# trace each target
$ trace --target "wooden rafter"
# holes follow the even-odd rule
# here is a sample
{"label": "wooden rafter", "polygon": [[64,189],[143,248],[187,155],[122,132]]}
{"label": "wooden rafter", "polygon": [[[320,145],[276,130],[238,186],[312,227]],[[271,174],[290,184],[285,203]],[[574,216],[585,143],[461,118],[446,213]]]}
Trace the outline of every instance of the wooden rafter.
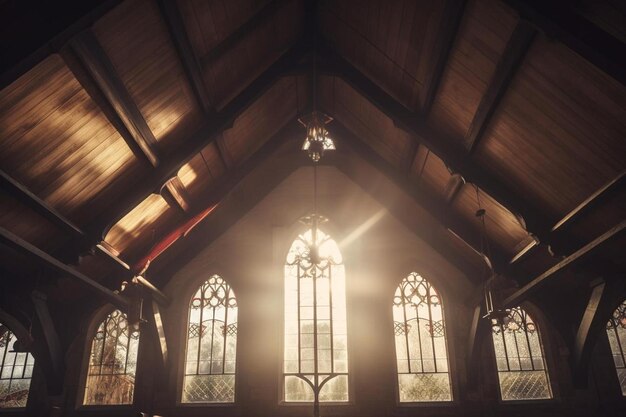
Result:
{"label": "wooden rafter", "polygon": [[508,5],[517,10],[521,17],[528,20],[545,32],[547,36],[558,39],[571,49],[616,80],[626,85],[626,68],[623,64],[626,53],[626,44],[598,27],[581,15],[571,9],[575,2],[536,0],[505,0]]}
{"label": "wooden rafter", "polygon": [[[477,253],[480,247],[479,234],[472,230],[464,223],[451,215],[450,210],[447,204],[442,204],[426,194],[421,192],[396,168],[384,159],[355,135],[339,121],[335,120],[328,128],[332,136],[337,138],[338,142],[343,144],[373,166],[387,177],[422,207],[445,229],[449,229]],[[491,261],[498,272],[505,274],[507,257],[494,248]],[[446,249],[441,251],[445,253]]]}
{"label": "wooden rafter", "polygon": [[527,22],[522,20],[517,25],[506,45],[504,52],[500,58],[490,82],[481,100],[465,137],[465,142],[470,154],[476,147],[487,127],[491,117],[505,93],[514,75],[524,58],[531,44],[535,34],[535,28]]}
{"label": "wooden rafter", "polygon": [[23,203],[27,206],[43,216],[64,231],[69,232],[72,237],[81,239],[85,234],[82,230],[45,201],[41,199],[33,193],[25,186],[0,169],[0,188],[4,189],[7,193]]}
{"label": "wooden rafter", "polygon": [[465,149],[455,145],[454,141],[442,136],[430,127],[422,117],[405,107],[378,86],[342,57],[337,54],[326,44],[323,49],[326,58],[327,71],[332,72],[341,78],[392,120],[397,126],[410,133],[413,138],[423,144],[442,159],[453,171],[463,176],[467,182],[476,184],[500,204],[519,218],[523,218],[527,231],[541,238],[546,238],[550,227],[544,215],[534,206],[530,200],[516,193],[496,177],[482,167],[467,159]]}
{"label": "wooden rafter", "polygon": [[126,298],[110,290],[91,278],[72,268],[65,264],[28,242],[5,229],[0,227],[0,242],[33,260],[64,275],[74,278],[99,294],[115,305],[126,310],[130,305],[130,301]]}
{"label": "wooden rafter", "polygon": [[205,115],[211,115],[214,111],[213,107],[209,99],[199,63],[189,40],[179,8],[175,0],[157,0],[162,16],[166,22],[175,47],[181,60],[184,69],[192,87],[195,97],[202,109]]}
{"label": "wooden rafter", "polygon": [[[106,99],[125,128],[120,133],[134,152],[139,153],[139,157],[146,160],[154,167],[159,166],[159,159],[156,148],[157,142],[142,114],[133,100],[96,37],[91,31],[87,31],[70,41],[69,48],[83,66],[85,73],[79,70],[74,72],[80,82],[86,82],[85,87],[89,93],[94,89],[88,85],[95,85]],[[75,70],[77,65],[70,65],[70,69]],[[113,124],[118,128],[118,123]]]}
{"label": "wooden rafter", "polygon": [[446,0],[443,13],[442,19],[435,37],[435,44],[433,49],[432,64],[428,69],[424,86],[420,89],[419,100],[419,109],[422,114],[428,114],[431,108],[448,60],[449,55],[454,43],[462,18],[467,0]]}
{"label": "wooden rafter", "polygon": [[160,194],[170,206],[176,209],[180,209],[185,212],[190,211],[190,199],[184,185],[178,176],[175,176],[170,179],[161,187]]}

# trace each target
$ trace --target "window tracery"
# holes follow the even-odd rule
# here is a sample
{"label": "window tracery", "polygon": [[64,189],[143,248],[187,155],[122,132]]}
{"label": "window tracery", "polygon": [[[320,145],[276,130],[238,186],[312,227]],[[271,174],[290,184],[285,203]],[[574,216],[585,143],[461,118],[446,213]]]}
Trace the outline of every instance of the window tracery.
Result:
{"label": "window tracery", "polygon": [[622,393],[622,395],[626,396],[626,299],[614,311],[611,317],[607,323],[606,330],[616,370]]}
{"label": "window tracery", "polygon": [[492,325],[492,336],[498,373],[501,396],[502,400],[525,400],[548,399],[552,398],[552,394],[545,362],[539,329],[528,313],[520,307],[514,307],[501,324]]}
{"label": "window tracery", "polygon": [[[349,400],[348,383],[348,365],[346,311],[345,274],[342,257],[337,244],[331,237],[320,230],[316,230],[317,245],[313,245],[313,233],[311,229],[299,235],[293,243],[288,253],[284,269],[285,275],[285,298],[284,371],[284,400],[288,402],[314,402],[315,391],[319,389],[319,402],[344,402]],[[317,247],[318,253],[314,255],[310,253],[312,247]],[[310,260],[313,256],[321,262],[315,263]]]}
{"label": "window tracery", "polygon": [[238,307],[234,291],[224,279],[217,275],[213,275],[202,284],[190,301],[185,368],[183,386],[182,403],[224,403],[235,402],[235,383]]}
{"label": "window tracery", "polygon": [[415,402],[448,401],[452,400],[444,318],[441,298],[435,289],[428,281],[418,274],[414,272],[403,279],[395,291],[393,302],[393,312],[399,396],[400,402]]}
{"label": "window tracery", "polygon": [[116,309],[108,315],[99,326],[92,342],[83,402],[84,405],[121,405],[133,403],[139,341],[139,329],[129,325],[126,314]]}
{"label": "window tracery", "polygon": [[21,408],[26,407],[27,403],[34,365],[34,359],[31,353],[14,351],[14,345],[17,339],[13,333],[4,325],[0,322],[0,408]]}

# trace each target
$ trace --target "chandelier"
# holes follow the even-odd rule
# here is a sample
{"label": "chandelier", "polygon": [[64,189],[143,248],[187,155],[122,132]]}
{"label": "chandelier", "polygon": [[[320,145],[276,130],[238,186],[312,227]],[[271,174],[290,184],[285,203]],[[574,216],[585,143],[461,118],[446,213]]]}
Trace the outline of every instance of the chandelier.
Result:
{"label": "chandelier", "polygon": [[501,326],[509,315],[509,310],[504,308],[501,297],[501,289],[499,283],[499,277],[495,272],[491,260],[491,256],[485,222],[486,210],[481,207],[481,201],[478,187],[475,185],[478,208],[475,215],[479,220],[481,224],[481,244],[480,253],[483,258],[485,267],[483,273],[486,278],[483,289],[484,291],[484,299],[486,314],[482,317],[489,320],[492,326],[497,327]]}
{"label": "chandelier", "polygon": [[301,149],[306,151],[310,159],[315,163],[320,162],[325,150],[335,150],[335,145],[326,128],[326,124],[333,120],[330,116],[316,110],[315,109],[312,113],[299,119],[300,123],[306,128],[306,136]]}

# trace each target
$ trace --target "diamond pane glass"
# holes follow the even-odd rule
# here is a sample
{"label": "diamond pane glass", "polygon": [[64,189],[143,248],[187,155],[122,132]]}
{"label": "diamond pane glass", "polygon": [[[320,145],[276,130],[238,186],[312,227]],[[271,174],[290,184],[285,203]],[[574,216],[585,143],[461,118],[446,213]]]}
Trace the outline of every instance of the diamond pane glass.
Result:
{"label": "diamond pane glass", "polygon": [[238,306],[234,291],[224,279],[217,275],[213,275],[202,284],[190,301],[185,368],[182,403],[226,403],[235,401],[235,384]]}
{"label": "diamond pane glass", "polygon": [[399,392],[399,398],[401,402],[419,402],[452,401],[443,310],[441,299],[435,288],[426,279],[414,272],[403,279],[397,288],[394,296],[393,305],[394,328]]}
{"label": "diamond pane glass", "polygon": [[553,398],[548,377],[539,330],[530,316],[520,306],[512,309],[501,325],[493,325],[492,330],[492,337],[499,380],[501,396],[502,400],[532,400]]}
{"label": "diamond pane glass", "polygon": [[623,396],[626,396],[626,299],[613,313],[606,326],[606,330],[616,369],[618,378]]}
{"label": "diamond pane glass", "polygon": [[[340,251],[335,241],[322,231],[316,230],[316,245],[313,245],[313,230],[309,229],[294,241],[288,253],[285,268],[285,323],[284,346],[284,400],[288,402],[312,402],[315,398],[314,390],[319,390],[319,402],[341,402],[348,401],[348,367],[345,286],[345,272]],[[319,262],[312,262],[311,257],[317,255]]]}
{"label": "diamond pane glass", "polygon": [[33,356],[29,353],[23,353],[12,352],[14,344],[18,340],[15,336],[7,327],[0,323],[0,408],[21,408],[26,407],[28,398],[34,360]]}
{"label": "diamond pane glass", "polygon": [[126,315],[119,310],[115,310],[107,316],[105,320],[101,323],[93,339],[85,388],[83,404],[88,405],[113,405],[132,404],[135,382],[135,378],[139,340],[139,330],[129,326]]}

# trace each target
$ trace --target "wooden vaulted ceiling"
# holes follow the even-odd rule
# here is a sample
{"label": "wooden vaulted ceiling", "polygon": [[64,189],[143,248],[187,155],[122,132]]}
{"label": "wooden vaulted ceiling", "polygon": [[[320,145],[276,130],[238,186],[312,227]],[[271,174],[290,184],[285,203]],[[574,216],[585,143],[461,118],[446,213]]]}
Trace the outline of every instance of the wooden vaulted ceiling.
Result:
{"label": "wooden vaulted ceiling", "polygon": [[[617,225],[621,233],[626,206],[623,177],[626,166],[626,94],[624,68],[615,62],[624,50],[624,29],[614,23],[616,15],[626,17],[626,10],[593,7],[584,0],[555,10],[538,2],[484,0],[412,1],[333,1],[277,0],[259,1],[129,0],[101,6],[3,75],[0,97],[0,158],[1,178],[0,226],[12,234],[49,253],[111,288],[130,274],[120,264],[140,268],[153,248],[182,226],[219,217],[220,203],[245,177],[256,176],[260,189],[267,189],[306,161],[298,150],[304,132],[295,119],[312,109],[314,94],[319,108],[336,119],[328,126],[339,150],[327,160],[381,202],[389,201],[389,190],[367,188],[370,175],[386,175],[404,192],[406,203],[388,209],[478,283],[481,279],[480,224],[475,215],[479,202],[487,210],[486,225],[495,269],[523,284]],[[6,272],[25,276],[33,271],[6,245],[0,255]],[[293,164],[273,170],[259,167],[280,153],[292,155]],[[185,241],[177,242],[153,268],[169,269]],[[571,29],[572,20],[593,28],[578,37]],[[623,268],[623,261],[615,256],[606,263]],[[311,73],[313,56],[318,70],[315,84]],[[593,194],[610,184],[596,199]]]}

